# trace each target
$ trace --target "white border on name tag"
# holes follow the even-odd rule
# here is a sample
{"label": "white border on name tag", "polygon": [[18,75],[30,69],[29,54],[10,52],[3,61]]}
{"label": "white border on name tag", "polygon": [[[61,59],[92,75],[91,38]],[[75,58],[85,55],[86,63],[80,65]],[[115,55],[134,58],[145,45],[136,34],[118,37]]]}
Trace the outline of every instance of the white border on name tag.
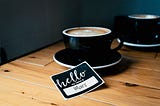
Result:
{"label": "white border on name tag", "polygon": [[[98,80],[93,76],[91,77],[85,81],[76,85],[74,85],[74,86],[63,89],[64,92],[69,96],[73,94],[75,94],[84,90],[91,87],[97,83],[98,83]],[[91,84],[91,82],[92,82],[92,83]]]}
{"label": "white border on name tag", "polygon": [[[80,85],[86,83],[88,84],[88,87],[84,87],[83,90],[76,90],[78,91],[73,90],[73,86],[66,88],[62,90],[66,93],[67,96],[74,94],[75,94],[89,88],[93,86],[97,83],[98,83],[98,80],[93,76],[84,81],[76,85],[73,85],[76,87],[78,85]],[[106,82],[104,82],[104,81],[96,72],[85,60],[84,62],[83,62],[76,66],[74,68],[79,66],[84,63],[86,63],[92,70],[99,78],[102,82],[98,85],[95,87],[94,87],[91,89],[79,95],[74,96],[69,98],[65,98],[64,96],[55,83],[52,79],[52,76],[60,74],[65,72],[71,70],[71,69],[66,70],[57,74],[51,75],[50,78],[58,90],[62,96],[63,96],[64,100],[69,100],[67,99],[73,98],[78,96],[82,96],[82,95],[87,93],[97,88]],[[70,91],[71,90],[73,91]]]}

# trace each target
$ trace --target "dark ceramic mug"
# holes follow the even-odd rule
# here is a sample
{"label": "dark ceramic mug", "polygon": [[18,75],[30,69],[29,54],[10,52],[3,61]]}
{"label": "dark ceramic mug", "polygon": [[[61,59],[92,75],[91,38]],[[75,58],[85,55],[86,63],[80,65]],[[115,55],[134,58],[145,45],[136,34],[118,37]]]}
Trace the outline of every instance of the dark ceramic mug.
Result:
{"label": "dark ceramic mug", "polygon": [[160,16],[156,15],[140,14],[132,14],[134,15],[124,16],[117,16],[115,19],[115,23],[114,27],[115,31],[122,35],[122,37],[125,43],[141,44],[144,45],[160,44]]}
{"label": "dark ceramic mug", "polygon": [[[108,28],[96,27],[77,27],[73,28],[66,29],[63,31],[63,35],[65,47],[70,49],[81,58],[84,60],[96,58],[97,60],[100,57],[106,56],[107,54],[111,54],[111,53],[116,51],[120,49],[121,48],[123,44],[122,40],[109,29]],[[112,44],[112,43],[114,39],[119,39],[120,42],[119,43],[115,48],[111,48]]]}

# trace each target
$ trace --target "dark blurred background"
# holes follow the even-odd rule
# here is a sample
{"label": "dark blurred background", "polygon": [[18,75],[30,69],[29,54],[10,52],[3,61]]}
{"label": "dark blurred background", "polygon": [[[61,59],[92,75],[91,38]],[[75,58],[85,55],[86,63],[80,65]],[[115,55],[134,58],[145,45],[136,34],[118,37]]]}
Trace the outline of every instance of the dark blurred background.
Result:
{"label": "dark blurred background", "polygon": [[66,28],[78,26],[96,26],[107,27],[111,29],[113,28],[114,18],[115,16],[124,15],[137,14],[139,13],[160,15],[160,0],[0,0],[0,26],[1,30],[0,31],[0,64],[4,63],[26,54],[44,47],[54,43],[62,39],[62,30]]}

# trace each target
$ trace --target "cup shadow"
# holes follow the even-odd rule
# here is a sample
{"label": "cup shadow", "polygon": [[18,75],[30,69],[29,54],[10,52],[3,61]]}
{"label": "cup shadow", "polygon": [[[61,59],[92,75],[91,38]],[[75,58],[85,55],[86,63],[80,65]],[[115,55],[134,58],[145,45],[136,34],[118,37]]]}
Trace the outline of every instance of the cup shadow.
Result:
{"label": "cup shadow", "polygon": [[97,69],[95,70],[101,77],[115,75],[122,73],[126,71],[127,71],[127,70],[132,64],[136,62],[135,60],[132,60],[128,58],[123,57],[120,63],[117,64],[113,66],[101,69]]}
{"label": "cup shadow", "polygon": [[[117,64],[113,66],[101,69],[97,69],[95,70],[102,78],[108,76],[112,76],[120,74],[126,71],[127,71],[127,70],[130,66],[136,62],[135,60],[132,60],[128,58],[123,57],[120,63]],[[104,84],[95,90],[101,90],[102,89],[109,88],[109,85],[106,83]]]}

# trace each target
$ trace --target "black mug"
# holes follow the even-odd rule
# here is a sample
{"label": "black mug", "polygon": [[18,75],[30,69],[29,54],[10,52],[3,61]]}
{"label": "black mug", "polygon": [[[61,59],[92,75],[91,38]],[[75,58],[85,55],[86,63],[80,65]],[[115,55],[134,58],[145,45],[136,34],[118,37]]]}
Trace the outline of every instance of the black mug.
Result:
{"label": "black mug", "polygon": [[[74,28],[69,28],[64,30],[63,32],[63,36],[65,47],[73,51],[74,51],[75,54],[83,60],[94,59],[102,58],[108,54],[112,54],[112,52],[114,52],[118,50],[122,47],[123,43],[123,41],[109,29],[108,28],[96,27],[76,27]],[[119,43],[116,48],[111,48],[112,44],[112,43],[114,39],[119,39],[120,42]]]}
{"label": "black mug", "polygon": [[132,14],[134,15],[124,16],[117,16],[115,19],[115,23],[114,28],[117,33],[121,34],[125,44],[129,45],[130,44],[151,45],[155,45],[160,46],[160,16],[156,15],[140,14]]}

